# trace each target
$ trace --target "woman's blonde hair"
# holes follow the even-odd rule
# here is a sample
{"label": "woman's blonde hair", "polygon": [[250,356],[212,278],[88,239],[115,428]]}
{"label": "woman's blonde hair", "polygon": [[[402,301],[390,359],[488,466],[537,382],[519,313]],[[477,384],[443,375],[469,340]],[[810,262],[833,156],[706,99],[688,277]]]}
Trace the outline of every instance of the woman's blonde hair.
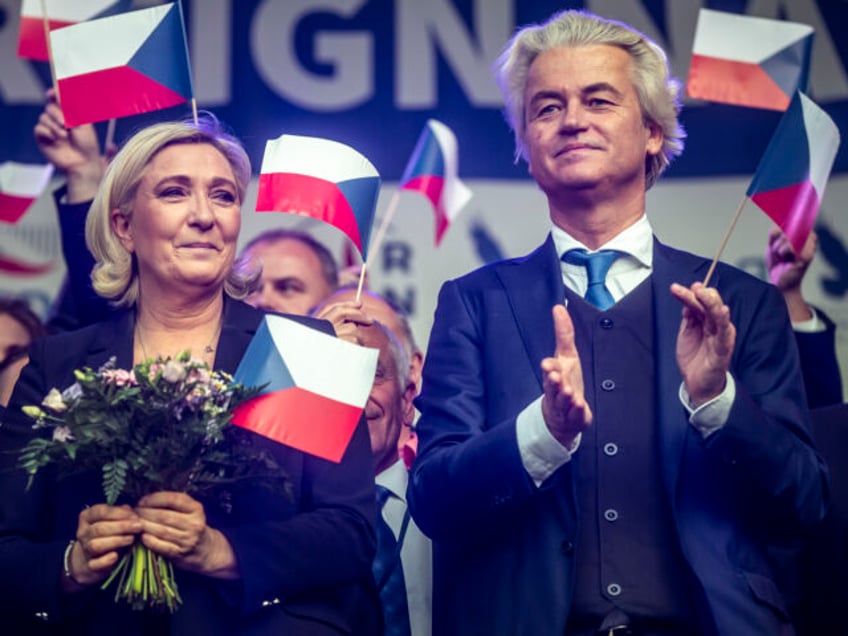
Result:
{"label": "woman's blonde hair", "polygon": [[[155,124],[141,130],[128,140],[109,165],[87,216],[85,232],[86,243],[96,262],[91,274],[94,291],[100,296],[110,300],[115,306],[131,306],[138,300],[139,289],[135,259],[124,247],[112,229],[111,212],[117,208],[125,217],[131,217],[134,199],[145,170],[156,155],[166,147],[181,144],[210,144],[228,160],[234,174],[240,205],[244,201],[251,174],[250,160],[240,141],[226,131],[218,120],[210,114],[205,114],[196,121],[191,120]],[[254,286],[262,270],[248,268],[243,264],[234,265],[226,278],[224,291],[234,298],[244,298]]]}
{"label": "woman's blonde hair", "polygon": [[646,157],[646,187],[650,188],[674,158],[683,151],[685,133],[678,121],[680,83],[670,75],[666,55],[660,47],[646,36],[624,23],[605,19],[584,11],[566,10],[554,15],[545,23],[530,25],[519,30],[508,43],[494,65],[496,79],[504,98],[506,118],[515,135],[516,148],[515,159],[527,159],[526,136],[526,119],[524,109],[524,92],[530,67],[538,55],[553,48],[593,45],[608,45],[620,47],[628,53],[633,61],[633,82],[645,121],[659,127],[663,134],[663,146],[658,154]]}

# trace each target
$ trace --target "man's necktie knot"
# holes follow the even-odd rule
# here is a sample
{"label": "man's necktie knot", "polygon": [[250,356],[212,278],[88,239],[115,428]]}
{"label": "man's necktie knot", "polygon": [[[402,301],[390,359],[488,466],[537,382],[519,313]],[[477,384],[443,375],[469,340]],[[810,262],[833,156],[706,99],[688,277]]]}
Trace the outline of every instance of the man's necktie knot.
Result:
{"label": "man's necktie knot", "polygon": [[563,262],[586,267],[588,284],[584,298],[599,309],[605,310],[614,305],[615,302],[605,283],[608,271],[614,261],[623,254],[616,250],[600,250],[591,254],[584,249],[574,249],[566,252],[562,257]]}

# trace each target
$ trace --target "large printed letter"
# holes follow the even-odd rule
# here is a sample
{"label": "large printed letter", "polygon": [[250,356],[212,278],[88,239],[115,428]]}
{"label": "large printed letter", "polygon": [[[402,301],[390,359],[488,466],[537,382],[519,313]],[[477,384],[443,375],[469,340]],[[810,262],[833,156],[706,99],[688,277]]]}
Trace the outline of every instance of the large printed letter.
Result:
{"label": "large printed letter", "polygon": [[395,73],[395,103],[400,108],[431,108],[437,106],[437,51],[442,54],[465,92],[471,104],[478,107],[496,107],[502,104],[501,96],[491,77],[490,67],[514,28],[513,0],[473,0],[473,35],[469,33],[453,5],[446,0],[398,0],[395,5],[397,26],[395,30],[396,62]]}
{"label": "large printed letter", "polygon": [[351,108],[364,102],[373,95],[373,37],[366,33],[335,34],[317,33],[314,37],[314,60],[332,67],[332,74],[322,75],[310,72],[301,65],[295,47],[297,26],[304,16],[318,12],[331,13],[344,17],[353,16],[368,0],[287,0],[283,2],[265,0],[254,13],[251,37],[251,48],[257,71],[271,88],[293,104],[315,111],[335,111]]}

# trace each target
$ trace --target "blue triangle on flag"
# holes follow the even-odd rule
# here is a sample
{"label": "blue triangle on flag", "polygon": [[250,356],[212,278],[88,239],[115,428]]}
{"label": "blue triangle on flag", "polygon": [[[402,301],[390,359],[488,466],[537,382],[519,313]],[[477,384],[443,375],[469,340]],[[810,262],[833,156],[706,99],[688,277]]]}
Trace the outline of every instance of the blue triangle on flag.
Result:
{"label": "blue triangle on flag", "polygon": [[248,346],[233,377],[235,381],[246,387],[264,387],[263,393],[283,390],[295,386],[294,378],[274,343],[266,317],[260,325]]}
{"label": "blue triangle on flag", "polygon": [[796,90],[806,91],[809,73],[813,36],[810,34],[782,49],[772,56],[762,61],[760,65],[763,70],[790,99]]}
{"label": "blue triangle on flag", "polygon": [[191,99],[194,94],[180,3],[174,3],[156,27],[128,62],[127,66],[143,74],[187,99]]}
{"label": "blue triangle on flag", "polygon": [[763,192],[798,184],[809,178],[810,160],[809,145],[800,95],[797,91],[787,110],[783,115],[762,157],[746,194],[750,196],[758,192]]}
{"label": "blue triangle on flag", "polygon": [[380,186],[380,179],[376,177],[368,177],[356,178],[338,182],[337,186],[349,204],[355,218],[360,234],[363,251],[367,252],[370,234],[372,228]]}
{"label": "blue triangle on flag", "polygon": [[399,183],[403,184],[418,176],[444,176],[446,172],[442,150],[435,136],[427,126],[422,134],[412,154],[415,160],[409,164]]}
{"label": "blue triangle on flag", "polygon": [[85,19],[90,20],[116,15],[130,11],[132,7],[132,0],[118,0],[99,12]]}

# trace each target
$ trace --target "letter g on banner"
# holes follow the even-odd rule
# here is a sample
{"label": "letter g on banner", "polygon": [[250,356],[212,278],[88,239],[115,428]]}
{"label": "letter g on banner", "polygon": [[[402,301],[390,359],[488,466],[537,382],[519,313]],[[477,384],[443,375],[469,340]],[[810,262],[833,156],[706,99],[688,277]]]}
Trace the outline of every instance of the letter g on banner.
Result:
{"label": "letter g on banner", "polygon": [[310,72],[301,65],[294,43],[298,25],[305,16],[316,13],[330,13],[345,18],[355,15],[368,0],[264,0],[253,15],[250,43],[256,69],[268,86],[289,102],[312,111],[336,111],[349,109],[370,99],[374,93],[374,43],[372,34],[364,32],[353,32],[346,34],[316,32],[310,54],[316,62],[330,66],[334,70],[328,75],[321,75]]}

